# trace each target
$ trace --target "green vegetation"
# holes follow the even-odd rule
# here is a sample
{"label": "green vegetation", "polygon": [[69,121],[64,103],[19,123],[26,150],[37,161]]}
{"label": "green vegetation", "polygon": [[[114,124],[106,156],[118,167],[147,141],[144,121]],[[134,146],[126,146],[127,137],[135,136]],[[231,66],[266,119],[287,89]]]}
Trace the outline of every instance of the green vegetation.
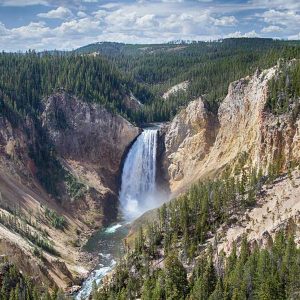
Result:
{"label": "green vegetation", "polygon": [[221,262],[217,269],[213,268],[212,258],[212,251],[202,258],[195,267],[190,286],[190,293],[187,298],[200,300],[213,299],[297,299],[299,296],[300,271],[299,267],[300,257],[300,250],[297,248],[292,235],[287,236],[282,231],[276,235],[274,243],[270,249],[262,249],[255,245],[253,249],[250,249],[245,236],[241,244],[241,250],[239,256],[235,245],[227,260],[221,252],[218,258]]}
{"label": "green vegetation", "polygon": [[55,211],[50,209],[46,207],[45,210],[45,215],[49,220],[50,218],[51,225],[57,229],[63,230],[67,225],[67,222],[63,216],[58,215]]}
{"label": "green vegetation", "polygon": [[18,300],[22,299],[31,300],[47,300],[66,299],[61,292],[57,290],[51,294],[47,291],[43,291],[35,285],[31,279],[27,277],[20,273],[16,266],[6,261],[0,263],[0,278],[1,276],[0,285],[0,300]]}
{"label": "green vegetation", "polygon": [[[129,45],[114,43],[102,43],[90,45],[72,52],[59,52],[38,54],[31,52],[24,54],[0,54],[0,102],[1,112],[10,116],[16,122],[17,117],[34,116],[39,116],[42,98],[62,89],[89,102],[95,102],[103,105],[111,111],[121,114],[132,121],[138,123],[169,120],[179,109],[193,99],[204,95],[211,108],[215,109],[226,94],[229,83],[240,78],[253,73],[258,68],[266,68],[275,65],[279,58],[289,59],[300,57],[300,43],[281,41],[276,41],[269,39],[246,39],[230,39],[214,42],[199,42],[190,44],[134,45]],[[175,94],[169,101],[162,101],[160,96],[171,86],[186,80],[190,82],[187,92]],[[145,104],[142,110],[138,112],[132,111],[125,105],[125,99],[132,92],[141,102]],[[59,126],[64,127],[64,115],[58,112]],[[98,51],[103,55],[84,55]]]}
{"label": "green vegetation", "polygon": [[2,102],[22,117],[29,116],[38,116],[41,108],[41,99],[46,96],[54,92],[62,89],[87,101],[102,104],[110,110],[126,115],[126,107],[124,104],[124,97],[129,94],[129,90],[135,91],[137,86],[130,82],[111,64],[105,59],[100,56],[61,55],[57,54],[53,55],[47,54],[40,55],[33,52],[29,52],[25,54],[0,54],[0,89],[3,93],[1,98]]}
{"label": "green vegetation", "polygon": [[[205,99],[207,107],[212,111],[216,111],[220,102],[226,94],[230,82],[255,72],[257,68],[266,68],[275,65],[279,58],[289,59],[300,57],[300,42],[274,41],[270,39],[227,39],[222,41],[156,45],[129,45],[114,43],[102,43],[89,45],[74,52],[66,52],[36,53],[32,51],[25,54],[17,53],[0,53],[0,114],[8,119],[12,125],[21,129],[28,135],[28,140],[32,143],[29,147],[29,155],[33,160],[37,168],[36,176],[48,193],[52,195],[58,200],[63,199],[62,194],[66,191],[72,199],[79,199],[85,191],[84,186],[68,175],[61,165],[41,122],[41,115],[43,108],[42,98],[63,90],[82,99],[83,101],[101,104],[112,112],[120,114],[134,123],[139,124],[154,121],[166,121],[171,119],[182,106],[186,106],[190,101],[202,95]],[[189,84],[187,91],[180,91],[165,101],[160,97],[169,87],[187,80]],[[138,112],[127,107],[126,98],[131,92],[144,104]],[[64,130],[67,126],[64,113],[58,110],[55,115],[58,130]],[[295,85],[299,80],[296,74],[294,79],[290,81],[296,97],[299,90]],[[271,95],[270,107],[277,107],[275,98]],[[90,55],[94,52],[99,52],[103,55]],[[280,104],[285,110],[288,104]]]}
{"label": "green vegetation", "polygon": [[49,140],[45,132],[41,127],[39,120],[36,120],[36,132],[37,136],[35,136],[34,144],[29,146],[29,156],[34,162],[37,167],[36,177],[48,193],[53,195],[57,200],[60,200],[60,191],[58,185],[60,182],[64,181],[66,172],[60,163],[56,156],[54,147]]}
{"label": "green vegetation", "polygon": [[[230,178],[225,171],[224,178],[218,180],[195,184],[186,194],[172,201],[168,204],[164,204],[159,210],[158,217],[158,221],[147,224],[145,228],[140,229],[135,241],[134,250],[128,254],[128,260],[121,263],[117,270],[116,280],[113,285],[109,290],[106,299],[122,299],[123,295],[129,295],[131,289],[137,293],[141,293],[144,281],[131,276],[129,269],[133,266],[138,274],[137,278],[143,278],[151,274],[150,267],[150,260],[161,261],[166,256],[170,255],[171,265],[177,265],[178,270],[170,273],[179,273],[181,278],[177,287],[170,287],[170,292],[174,291],[178,297],[168,296],[168,292],[164,292],[166,280],[162,274],[168,271],[156,271],[154,279],[150,277],[155,286],[154,290],[158,289],[157,293],[161,298],[157,297],[152,299],[181,299],[183,290],[178,288],[183,277],[184,273],[180,264],[174,256],[180,244],[181,257],[185,260],[192,259],[200,254],[200,250],[199,245],[203,244],[208,237],[216,230],[219,225],[225,222],[234,222],[238,213],[242,213],[247,207],[254,205],[256,189],[259,179],[256,175],[257,173],[254,169],[250,176],[243,175],[238,179]],[[123,282],[132,282],[134,288]],[[167,293],[163,297],[161,293]],[[156,285],[164,285],[160,287]]]}
{"label": "green vegetation", "polygon": [[294,118],[298,115],[300,107],[299,105],[300,93],[300,60],[289,62],[280,61],[278,75],[270,81],[269,86],[269,96],[268,100],[267,105],[271,112],[277,115],[284,113],[291,112],[292,110]]}
{"label": "green vegetation", "polygon": [[57,199],[55,200],[61,201],[61,197],[62,192],[61,187],[58,185],[63,182],[65,186],[67,194],[70,196],[71,200],[76,200],[83,196],[86,192],[86,188],[84,184],[80,183],[73,175],[62,166],[57,158],[54,147],[50,142],[45,132],[40,128],[38,123],[37,127],[40,129],[38,135],[40,139],[36,139],[35,144],[30,147],[29,155],[33,160],[38,168],[37,169],[37,177],[48,193],[52,194]]}
{"label": "green vegetation", "polygon": [[0,223],[7,228],[12,231],[18,234],[24,238],[28,240],[36,246],[49,253],[58,256],[59,254],[54,248],[50,241],[46,237],[44,231],[42,234],[35,228],[34,228],[23,221],[15,214],[11,214],[8,212],[2,212],[1,210],[0,215]]}
{"label": "green vegetation", "polygon": [[[257,196],[264,182],[271,183],[281,173],[279,157],[274,163],[273,172],[270,178],[261,175],[261,172],[254,169],[246,171],[244,166],[247,159],[247,154],[241,154],[233,171],[235,177],[230,176],[230,170],[226,169],[220,179],[197,183],[185,194],[167,204],[163,205],[159,210],[157,220],[140,228],[136,236],[133,246],[127,248],[127,255],[117,266],[111,283],[99,291],[94,292],[94,299],[151,299],[156,300],[163,299],[216,300],[223,299],[227,300],[238,299],[297,299],[300,291],[300,252],[294,241],[295,227],[291,218],[288,232],[278,232],[271,249],[260,249],[256,243],[250,245],[245,236],[240,245],[242,250],[238,252],[236,243],[228,258],[222,253],[218,253],[216,246],[218,241],[221,237],[216,231],[221,225],[228,226],[239,221],[239,217],[245,213],[246,209],[255,205]],[[206,241],[213,237],[214,242],[210,244]],[[187,279],[187,270],[193,274]]]}
{"label": "green vegetation", "polygon": [[[134,81],[144,85],[155,97],[149,97],[141,114],[135,116],[139,122],[160,121],[168,120],[173,117],[180,107],[186,106],[188,102],[204,94],[211,110],[216,110],[220,102],[226,95],[229,83],[233,81],[254,73],[256,69],[264,69],[275,65],[279,58],[290,59],[300,57],[300,42],[277,41],[270,39],[248,38],[239,39],[228,39],[212,42],[195,42],[191,44],[183,43],[179,44],[147,45],[130,45],[114,43],[99,43],[86,46],[77,50],[77,53],[89,53],[98,52],[105,56]],[[189,87],[185,93],[180,92],[164,102],[160,97],[169,87],[184,81],[190,81]]]}
{"label": "green vegetation", "polygon": [[67,190],[67,191],[72,200],[75,200],[80,198],[85,194],[86,190],[86,189],[85,185],[79,182],[72,174],[68,173],[65,175],[65,179]]}
{"label": "green vegetation", "polygon": [[[144,300],[184,299],[195,300],[218,300],[223,299],[227,300],[244,299],[298,299],[300,290],[300,249],[297,249],[293,234],[285,235],[282,231],[277,233],[270,249],[262,249],[256,244],[250,246],[245,236],[242,241],[239,255],[235,243],[228,258],[223,252],[218,253],[210,246],[207,252],[198,257],[189,282],[184,266],[178,258],[178,253],[170,252],[164,260],[164,268],[150,266],[146,251],[141,254],[131,253],[129,267],[125,262],[116,269],[116,274],[110,286],[100,291],[95,291],[93,298],[97,300],[114,299],[118,300],[133,299],[140,297]],[[217,259],[217,265],[214,264],[214,259]],[[132,265],[136,268],[134,273]]]}

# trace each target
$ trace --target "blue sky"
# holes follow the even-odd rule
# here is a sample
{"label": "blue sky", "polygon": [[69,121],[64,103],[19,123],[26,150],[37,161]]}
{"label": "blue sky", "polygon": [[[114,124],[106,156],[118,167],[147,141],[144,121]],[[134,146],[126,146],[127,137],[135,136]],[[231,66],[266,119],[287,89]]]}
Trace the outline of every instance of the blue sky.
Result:
{"label": "blue sky", "polygon": [[229,37],[270,37],[284,39],[300,39],[300,0],[197,0],[123,0],[119,1],[87,0],[0,0],[0,50],[13,51],[32,49],[40,50],[51,49],[73,49],[86,44],[101,41],[113,41],[129,43],[157,43],[178,40],[214,40]]}

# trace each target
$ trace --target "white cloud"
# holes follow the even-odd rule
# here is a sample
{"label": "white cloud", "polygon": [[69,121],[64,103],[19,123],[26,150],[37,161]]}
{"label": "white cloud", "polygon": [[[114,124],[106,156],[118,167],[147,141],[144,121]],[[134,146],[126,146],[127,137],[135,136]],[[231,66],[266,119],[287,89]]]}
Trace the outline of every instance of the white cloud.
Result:
{"label": "white cloud", "polygon": [[9,35],[9,31],[1,21],[0,24],[0,36],[4,37],[5,36]]}
{"label": "white cloud", "polygon": [[[39,17],[45,18],[45,22],[30,22],[24,26],[13,28],[8,28],[0,22],[0,45],[7,50],[34,48],[38,50],[75,48],[85,44],[103,40],[124,42],[155,43],[181,39],[188,40],[212,40],[227,37],[258,37],[258,31],[264,36],[272,36],[272,32],[280,32],[279,36],[294,37],[298,35],[300,22],[298,12],[292,9],[264,8],[269,2],[256,0],[238,5],[229,2],[212,5],[213,1],[209,0],[186,0],[182,1],[172,0],[136,0],[112,2],[97,1],[98,5],[87,4],[82,0],[27,0],[32,3],[46,3],[55,8],[45,13],[40,13]],[[23,3],[27,1],[15,0],[0,0],[0,5],[6,2]],[[47,21],[53,18],[63,20],[58,26],[56,22]],[[239,11],[243,11],[243,17],[234,13]],[[260,10],[253,9],[256,2]],[[238,31],[231,29],[238,24]],[[286,0],[290,5],[292,1]]]}
{"label": "white cloud", "polygon": [[288,10],[280,11],[278,10],[272,9],[267,11],[257,16],[261,16],[264,20],[267,23],[275,25],[291,26],[291,28],[293,28],[298,25],[300,24],[300,13],[299,15],[296,11]]}
{"label": "white cloud", "polygon": [[291,40],[300,40],[300,32],[298,33],[297,34],[288,36],[288,39]]}
{"label": "white cloud", "polygon": [[10,31],[12,35],[12,36],[16,36],[18,38],[23,40],[27,40],[28,38],[28,41],[32,40],[36,38],[38,39],[48,34],[51,34],[51,30],[50,28],[46,26],[44,22],[30,22],[27,26],[23,26],[16,28],[11,29]]}
{"label": "white cloud", "polygon": [[149,14],[141,17],[138,17],[136,20],[136,25],[144,28],[147,27],[151,27],[159,25],[154,14]]}
{"label": "white cloud", "polygon": [[82,18],[87,16],[87,14],[86,13],[82,11],[78,11],[77,14],[78,17]]}
{"label": "white cloud", "polygon": [[225,16],[214,20],[214,24],[217,26],[233,26],[237,24],[238,22],[238,20],[233,16]]}
{"label": "white cloud", "polygon": [[233,33],[228,34],[226,37],[231,38],[239,38],[246,37],[250,38],[259,37],[259,35],[255,32],[257,31],[253,30],[249,32],[247,32],[243,34],[239,31],[237,31]]}
{"label": "white cloud", "polygon": [[67,8],[59,6],[61,7],[56,8],[58,9],[51,10],[46,13],[40,13],[39,12],[38,17],[42,18],[55,19],[65,19],[70,17],[73,15],[71,11]]}
{"label": "white cloud", "polygon": [[286,9],[295,10],[300,9],[300,1],[296,0],[253,0],[248,2],[255,8],[275,9]]}
{"label": "white cloud", "polygon": [[44,0],[10,0],[0,0],[0,5],[5,6],[18,6],[23,7],[23,6],[40,5],[48,5],[48,1]]}
{"label": "white cloud", "polygon": [[107,9],[113,9],[120,6],[120,4],[116,3],[108,3],[101,5],[102,8]]}
{"label": "white cloud", "polygon": [[268,33],[281,32],[283,29],[281,27],[273,25],[271,25],[269,26],[265,27],[260,31],[264,33]]}
{"label": "white cloud", "polygon": [[93,13],[94,17],[98,19],[102,19],[108,15],[109,13],[105,10],[99,10]]}
{"label": "white cloud", "polygon": [[53,28],[53,33],[59,37],[67,37],[71,38],[73,36],[79,36],[87,33],[91,35],[96,32],[99,33],[100,29],[100,20],[95,20],[87,17],[77,20],[71,20],[63,23],[58,27],[54,29]]}

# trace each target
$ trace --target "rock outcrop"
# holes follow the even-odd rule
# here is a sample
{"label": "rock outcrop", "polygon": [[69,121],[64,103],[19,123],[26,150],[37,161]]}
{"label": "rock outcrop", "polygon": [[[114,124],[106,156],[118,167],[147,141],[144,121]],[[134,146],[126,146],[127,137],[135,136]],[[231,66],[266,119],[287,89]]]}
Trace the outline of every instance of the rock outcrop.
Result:
{"label": "rock outcrop", "polygon": [[259,73],[258,71],[252,76],[247,77],[230,84],[227,95],[219,108],[217,117],[204,108],[202,100],[191,102],[188,107],[179,113],[167,128],[165,140],[166,153],[164,164],[168,172],[171,191],[177,193],[183,189],[188,188],[191,183],[197,180],[213,176],[219,173],[227,166],[234,167],[242,154],[245,158],[244,166],[261,168],[265,172],[274,161],[282,158],[282,166],[286,167],[290,161],[299,159],[300,155],[299,146],[299,118],[295,118],[288,114],[276,116],[267,110],[266,105],[268,94],[268,82],[277,73],[277,66]]}
{"label": "rock outcrop", "polygon": [[101,215],[101,218],[108,221],[115,218],[117,214],[117,207],[119,184],[119,177],[121,170],[121,162],[127,150],[139,133],[139,129],[120,116],[109,112],[101,106],[96,104],[88,104],[66,93],[63,92],[52,95],[44,101],[44,110],[41,117],[43,126],[47,131],[51,140],[55,146],[58,156],[61,158],[64,165],[78,180],[88,186],[89,190],[84,200],[79,203],[72,205],[75,213],[80,212],[82,216],[86,216],[88,222],[98,220]]}
{"label": "rock outcrop", "polygon": [[243,236],[247,235],[250,244],[255,244],[262,248],[269,248],[272,244],[272,240],[277,232],[283,230],[289,233],[294,233],[297,245],[300,241],[300,202],[299,200],[300,184],[299,170],[296,170],[291,173],[291,177],[286,175],[279,178],[271,185],[264,185],[260,194],[257,198],[258,205],[252,209],[248,210],[244,216],[240,216],[238,220],[235,224],[222,226],[217,230],[217,234],[209,241],[213,244],[215,237],[218,237],[218,243],[217,247],[219,254],[222,250],[228,254],[232,249],[234,241],[241,241]]}
{"label": "rock outcrop", "polygon": [[182,183],[187,178],[192,178],[194,175],[195,169],[201,161],[203,161],[210,150],[215,141],[219,126],[217,117],[206,109],[203,100],[200,98],[189,104],[187,108],[182,110],[167,127],[165,135],[165,156],[166,158],[163,163],[168,171],[168,175],[170,182],[171,190],[175,190],[182,187],[181,181]]}
{"label": "rock outcrop", "polygon": [[[101,106],[96,104],[89,104],[81,101],[75,97],[71,96],[66,93],[59,93],[49,97],[45,101],[45,107],[42,116],[43,127],[47,130],[52,141],[59,156],[69,162],[78,169],[86,167],[89,172],[96,172],[99,178],[99,183],[92,183],[93,187],[98,188],[100,183],[105,188],[110,188],[117,193],[117,178],[119,174],[121,162],[124,155],[130,145],[139,134],[139,129],[120,116],[109,112]],[[79,173],[86,173],[83,169]]]}

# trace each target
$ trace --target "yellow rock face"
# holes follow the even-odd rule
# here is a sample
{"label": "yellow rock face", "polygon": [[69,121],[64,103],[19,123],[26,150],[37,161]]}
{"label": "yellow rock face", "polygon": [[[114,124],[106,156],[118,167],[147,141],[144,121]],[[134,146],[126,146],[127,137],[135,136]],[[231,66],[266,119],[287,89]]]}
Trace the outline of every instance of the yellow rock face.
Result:
{"label": "yellow rock face", "polygon": [[180,112],[168,126],[165,140],[166,154],[164,162],[168,172],[171,191],[175,194],[187,188],[198,179],[203,179],[219,173],[227,166],[233,166],[242,153],[246,153],[247,157],[246,166],[261,168],[264,172],[273,160],[281,154],[284,159],[284,165],[287,166],[290,160],[298,160],[300,156],[300,150],[299,119],[293,121],[289,113],[278,117],[265,110],[268,88],[268,81],[276,74],[277,68],[273,67],[260,73],[256,72],[253,76],[239,80],[230,84],[227,96],[220,105],[217,116],[211,113],[205,108],[201,99],[191,102],[188,107]]}

